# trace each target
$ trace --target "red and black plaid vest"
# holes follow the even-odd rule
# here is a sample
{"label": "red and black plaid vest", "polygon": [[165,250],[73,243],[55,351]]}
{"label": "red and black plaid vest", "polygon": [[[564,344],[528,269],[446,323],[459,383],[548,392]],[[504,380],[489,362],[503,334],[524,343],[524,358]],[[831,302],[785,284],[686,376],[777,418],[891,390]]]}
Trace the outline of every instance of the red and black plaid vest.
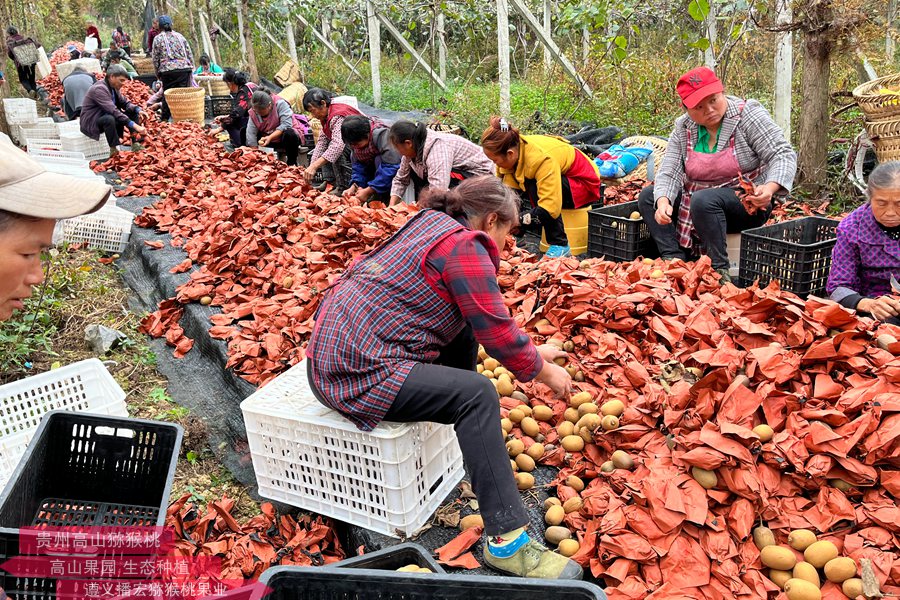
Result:
{"label": "red and black plaid vest", "polygon": [[344,414],[362,430],[371,430],[383,419],[413,367],[418,363],[431,363],[438,357],[440,348],[450,343],[465,326],[465,320],[457,307],[441,298],[425,277],[424,262],[430,250],[447,236],[465,227],[445,213],[424,209],[381,246],[356,261],[327,292],[317,312],[315,325],[307,351],[313,381],[328,406]]}

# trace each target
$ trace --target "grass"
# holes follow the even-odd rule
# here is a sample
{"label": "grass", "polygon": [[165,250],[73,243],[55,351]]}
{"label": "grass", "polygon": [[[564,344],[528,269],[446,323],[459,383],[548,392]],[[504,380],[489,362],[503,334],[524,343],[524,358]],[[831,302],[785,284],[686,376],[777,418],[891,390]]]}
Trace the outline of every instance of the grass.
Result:
{"label": "grass", "polygon": [[184,439],[170,499],[175,500],[187,492],[196,499],[215,500],[225,495],[236,500],[234,517],[245,518],[259,513],[258,504],[250,498],[246,490],[216,458],[209,447],[206,427],[203,421],[173,399],[166,389],[167,381],[156,369],[156,356],[138,329],[141,317],[127,308],[128,292],[115,265],[101,263],[99,252],[63,248],[50,250],[45,261],[46,282],[26,303],[26,310],[15,314],[11,320],[0,324],[0,384],[95,356],[87,347],[84,338],[84,327],[95,322],[119,330],[127,336],[127,340],[100,358],[125,392],[129,415],[133,417],[177,422],[185,429]]}

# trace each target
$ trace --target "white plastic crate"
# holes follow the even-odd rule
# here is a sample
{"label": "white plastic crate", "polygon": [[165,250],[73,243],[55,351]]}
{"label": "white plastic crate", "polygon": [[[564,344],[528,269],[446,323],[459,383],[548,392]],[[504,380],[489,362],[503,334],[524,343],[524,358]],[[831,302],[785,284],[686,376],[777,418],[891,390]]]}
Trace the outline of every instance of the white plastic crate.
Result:
{"label": "white plastic crate", "polygon": [[109,373],[100,360],[93,358],[0,386],[0,490],[5,485],[6,481],[16,466],[44,415],[51,410],[64,410],[125,417],[128,416],[125,401],[126,394]]}
{"label": "white plastic crate", "polygon": [[41,164],[48,172],[75,177],[82,179],[88,179],[102,184],[106,184],[106,180],[101,176],[96,174],[88,168],[50,162]]}
{"label": "white plastic crate", "polygon": [[[33,159],[45,164],[51,162],[59,164],[64,164],[89,168],[89,162],[82,152],[71,152],[60,150],[52,150],[40,147],[29,145],[28,153]],[[57,142],[61,145],[61,140],[54,140]]]}
{"label": "white plastic crate", "polygon": [[464,475],[461,452],[452,426],[425,422],[409,424],[383,423],[371,432],[362,432],[340,414],[320,404],[313,395],[307,379],[306,362],[302,361],[244,400],[241,405],[260,495],[391,536],[410,535],[426,524],[435,511]]}
{"label": "white plastic crate", "polygon": [[73,120],[55,123],[59,135],[66,133],[80,133],[80,119],[77,118]]}
{"label": "white plastic crate", "polygon": [[60,134],[63,150],[71,152],[82,152],[87,160],[98,160],[110,157],[110,149],[103,137],[99,140],[94,140],[86,136],[79,132],[68,132]]}
{"label": "white plastic crate", "polygon": [[54,123],[36,123],[35,124],[23,125],[19,126],[21,136],[24,144],[33,139],[39,139],[43,140],[58,139],[59,133]]}
{"label": "white plastic crate", "polygon": [[54,233],[53,239],[54,243],[66,242],[73,243],[84,243],[90,248],[116,253],[124,252],[127,245],[135,215],[128,211],[108,203],[94,213],[58,221]]}
{"label": "white plastic crate", "polygon": [[16,124],[36,123],[38,118],[37,111],[37,105],[34,100],[26,98],[7,98],[3,100],[4,111],[6,115],[7,123],[11,125]]}
{"label": "white plastic crate", "polygon": [[23,140],[24,146],[25,144],[30,155],[38,151],[42,151],[59,152],[63,150],[60,139],[36,138],[27,137]]}

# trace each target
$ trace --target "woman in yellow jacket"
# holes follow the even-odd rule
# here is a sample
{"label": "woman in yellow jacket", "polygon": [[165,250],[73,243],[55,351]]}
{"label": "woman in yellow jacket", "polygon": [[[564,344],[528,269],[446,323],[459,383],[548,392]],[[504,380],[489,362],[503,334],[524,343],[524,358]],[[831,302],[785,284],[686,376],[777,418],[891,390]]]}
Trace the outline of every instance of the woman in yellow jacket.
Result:
{"label": "woman in yellow jacket", "polygon": [[561,215],[562,209],[580,208],[600,200],[600,181],[597,166],[585,155],[565,140],[554,136],[536,135],[522,135],[504,119],[495,117],[480,139],[485,155],[497,165],[497,173],[505,185],[518,191],[531,202],[532,210],[530,216],[541,224],[549,248],[545,255],[549,257],[570,256],[571,252]]}

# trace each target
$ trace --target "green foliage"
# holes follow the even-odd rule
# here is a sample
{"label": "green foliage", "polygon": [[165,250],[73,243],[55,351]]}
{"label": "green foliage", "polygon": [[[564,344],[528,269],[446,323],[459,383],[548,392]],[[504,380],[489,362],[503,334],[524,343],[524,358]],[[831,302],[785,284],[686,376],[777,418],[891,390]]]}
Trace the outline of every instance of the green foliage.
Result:
{"label": "green foliage", "polygon": [[156,402],[172,402],[172,398],[168,394],[164,388],[156,388],[152,389],[148,395],[149,400]]}
{"label": "green foliage", "polygon": [[703,21],[708,17],[710,10],[710,6],[708,0],[691,0],[688,6],[688,12],[691,18],[697,21]]}

